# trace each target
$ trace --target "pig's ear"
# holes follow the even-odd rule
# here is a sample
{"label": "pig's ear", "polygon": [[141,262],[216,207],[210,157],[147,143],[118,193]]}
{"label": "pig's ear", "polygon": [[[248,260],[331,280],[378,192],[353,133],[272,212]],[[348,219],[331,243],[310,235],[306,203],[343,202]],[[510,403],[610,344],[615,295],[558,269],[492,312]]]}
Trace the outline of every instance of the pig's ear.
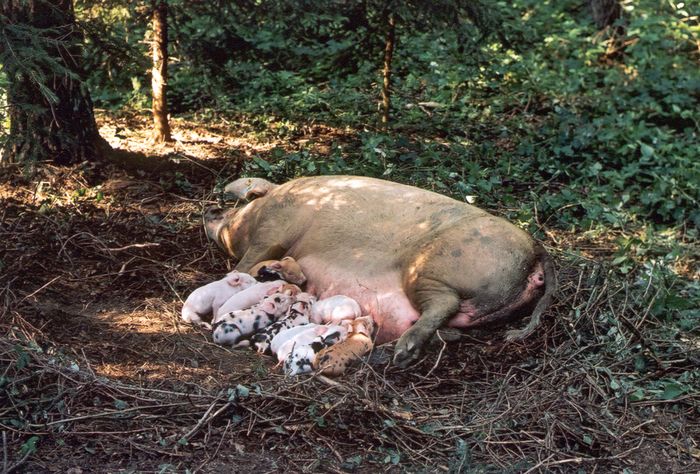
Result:
{"label": "pig's ear", "polygon": [[275,270],[281,270],[282,268],[282,266],[280,262],[274,262],[269,265],[268,268]]}
{"label": "pig's ear", "polygon": [[226,279],[227,284],[232,287],[236,287],[240,285],[241,281],[240,280],[240,276],[238,275],[233,275]]}
{"label": "pig's ear", "polygon": [[316,335],[322,335],[326,333],[328,329],[328,327],[324,325],[320,325],[314,329],[316,330],[314,331]]}
{"label": "pig's ear", "polygon": [[241,199],[252,200],[265,195],[278,186],[266,180],[259,178],[241,178],[229,184],[224,188],[224,192],[235,196]]}

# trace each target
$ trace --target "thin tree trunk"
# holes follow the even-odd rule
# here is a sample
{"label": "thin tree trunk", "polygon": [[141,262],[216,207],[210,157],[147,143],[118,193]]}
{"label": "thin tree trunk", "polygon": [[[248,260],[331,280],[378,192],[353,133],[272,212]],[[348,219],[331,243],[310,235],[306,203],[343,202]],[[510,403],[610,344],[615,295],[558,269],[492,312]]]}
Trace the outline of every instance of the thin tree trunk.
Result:
{"label": "thin tree trunk", "polygon": [[167,95],[168,67],[167,66],[168,60],[167,1],[165,0],[152,0],[153,14],[153,36],[152,49],[153,57],[152,80],[152,110],[154,122],[154,140],[157,142],[164,142],[172,140],[168,118]]}
{"label": "thin tree trunk", "polygon": [[[111,147],[100,137],[95,120],[90,96],[81,79],[83,75],[81,64],[81,36],[75,23],[71,0],[7,0],[2,2],[0,11],[8,20],[5,30],[5,41],[0,47],[0,54],[4,59],[4,67],[8,82],[7,95],[10,123],[10,136],[0,160],[6,162],[34,162],[50,160],[59,165],[66,165],[86,160],[93,161]],[[35,53],[28,52],[25,46],[29,36],[37,43]],[[43,59],[40,53],[50,57],[51,61]]]}
{"label": "thin tree trunk", "polygon": [[382,127],[386,130],[389,124],[391,103],[391,78],[393,53],[395,48],[395,18],[393,13],[389,11],[387,18],[387,29],[384,56],[383,80],[382,95]]}
{"label": "thin tree trunk", "polygon": [[589,0],[592,16],[597,28],[602,29],[612,25],[621,17],[622,9],[619,0]]}

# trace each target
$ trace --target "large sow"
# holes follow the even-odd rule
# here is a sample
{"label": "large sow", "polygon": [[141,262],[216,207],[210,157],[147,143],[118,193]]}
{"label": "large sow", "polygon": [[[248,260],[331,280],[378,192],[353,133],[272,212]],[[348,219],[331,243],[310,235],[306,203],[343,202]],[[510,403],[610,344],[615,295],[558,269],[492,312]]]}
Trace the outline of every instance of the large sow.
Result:
{"label": "large sow", "polygon": [[537,325],[541,314],[550,302],[556,285],[554,266],[546,251],[526,233],[505,220],[468,204],[425,190],[373,178],[350,176],[322,176],[296,179],[279,186],[259,179],[239,179],[225,188],[242,197],[257,197],[242,207],[208,210],[204,217],[207,235],[238,261],[237,269],[245,273],[258,262],[290,256],[297,260],[307,278],[307,290],[321,299],[338,294],[348,295],[359,303],[364,314],[371,314],[378,328],[377,344],[398,339],[394,354],[394,364],[404,367],[416,361],[438,328],[446,326],[464,329],[504,324],[531,314],[531,321],[524,330],[510,332],[509,337],[525,337]]}

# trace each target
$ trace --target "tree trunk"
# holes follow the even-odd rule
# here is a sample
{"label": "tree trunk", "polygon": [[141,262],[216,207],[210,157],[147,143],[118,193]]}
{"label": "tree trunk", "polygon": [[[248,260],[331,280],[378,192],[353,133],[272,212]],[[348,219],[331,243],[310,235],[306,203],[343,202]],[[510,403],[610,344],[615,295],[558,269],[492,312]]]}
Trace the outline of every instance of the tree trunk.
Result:
{"label": "tree trunk", "polygon": [[384,58],[383,79],[382,98],[382,125],[385,130],[388,128],[390,115],[391,99],[390,92],[391,82],[392,60],[395,47],[395,18],[393,13],[389,11],[387,18],[387,27],[385,47]]}
{"label": "tree trunk", "polygon": [[619,0],[589,0],[591,10],[593,19],[598,29],[603,29],[614,24],[621,16],[622,10]]}
{"label": "tree trunk", "polygon": [[167,0],[152,0],[153,16],[153,34],[152,49],[153,57],[152,80],[152,109],[154,124],[154,140],[161,143],[172,140],[170,128],[168,120],[167,91],[168,70],[167,65],[168,61]]}
{"label": "tree trunk", "polygon": [[[0,158],[0,162],[33,162],[49,160],[60,166],[98,158],[109,146],[99,135],[89,94],[82,82],[81,51],[81,36],[75,23],[71,0],[4,0],[0,11],[5,17],[6,24],[0,26],[5,34],[5,41],[0,47],[0,56],[8,79],[7,98],[10,121],[10,137]],[[35,49],[26,48],[29,40]]]}

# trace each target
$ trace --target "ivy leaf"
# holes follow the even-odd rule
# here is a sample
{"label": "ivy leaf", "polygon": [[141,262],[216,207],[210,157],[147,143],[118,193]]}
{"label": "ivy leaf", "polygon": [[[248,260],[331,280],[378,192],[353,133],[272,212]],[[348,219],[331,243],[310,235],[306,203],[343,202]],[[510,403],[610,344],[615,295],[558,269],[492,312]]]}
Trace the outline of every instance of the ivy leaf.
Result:
{"label": "ivy leaf", "polygon": [[123,410],[127,408],[128,407],[128,403],[122,400],[117,399],[114,401],[114,405],[117,410]]}
{"label": "ivy leaf", "polygon": [[639,388],[633,392],[628,395],[629,400],[633,402],[636,402],[641,401],[645,399],[645,393],[643,389]]}
{"label": "ivy leaf", "polygon": [[662,400],[670,400],[676,398],[681,395],[685,392],[684,388],[680,384],[673,382],[669,382],[664,385],[664,391],[657,396]]}
{"label": "ivy leaf", "polygon": [[21,453],[24,455],[29,455],[35,452],[36,450],[36,446],[39,439],[39,437],[37,436],[31,436],[26,442],[22,444],[21,449]]}
{"label": "ivy leaf", "polygon": [[255,163],[266,171],[270,171],[272,169],[271,168],[270,164],[266,161],[257,156],[253,156],[253,160]]}
{"label": "ivy leaf", "polygon": [[242,385],[238,384],[236,387],[236,392],[240,398],[246,398],[250,395],[250,390],[246,387]]}
{"label": "ivy leaf", "polygon": [[642,155],[644,158],[649,159],[653,157],[654,153],[654,149],[650,146],[642,142],[639,142]]}

